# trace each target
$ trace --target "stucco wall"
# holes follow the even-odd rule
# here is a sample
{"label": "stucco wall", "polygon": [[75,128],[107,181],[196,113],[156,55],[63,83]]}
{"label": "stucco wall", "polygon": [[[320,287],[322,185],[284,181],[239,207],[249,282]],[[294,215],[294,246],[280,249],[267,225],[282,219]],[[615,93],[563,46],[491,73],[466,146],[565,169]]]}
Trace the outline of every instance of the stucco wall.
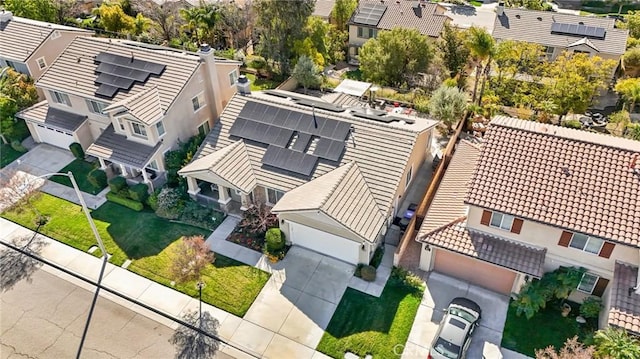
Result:
{"label": "stucco wall", "polygon": [[[65,30],[55,30],[61,35],[56,38],[52,37],[53,33],[37,48],[27,60],[27,65],[33,78],[37,80],[49,67],[66,47],[78,36],[91,36],[93,33]],[[43,56],[46,63],[46,68],[40,69],[37,63],[37,59],[41,58]]]}
{"label": "stucco wall", "polygon": [[290,221],[299,223],[342,237],[352,240],[359,243],[363,240],[338,223],[321,212],[313,211],[304,212],[300,211],[301,212],[289,213],[280,213],[278,216],[280,220]]}

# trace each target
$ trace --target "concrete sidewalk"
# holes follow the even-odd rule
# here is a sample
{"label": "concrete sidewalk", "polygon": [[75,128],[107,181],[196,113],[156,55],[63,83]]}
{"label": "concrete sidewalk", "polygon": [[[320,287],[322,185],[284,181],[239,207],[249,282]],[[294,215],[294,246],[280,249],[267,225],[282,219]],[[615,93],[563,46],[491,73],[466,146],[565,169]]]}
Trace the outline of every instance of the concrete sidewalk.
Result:
{"label": "concrete sidewalk", "polygon": [[[203,303],[203,310],[208,312],[219,321],[218,335],[229,343],[245,351],[238,350],[228,345],[221,345],[221,352],[237,358],[269,358],[324,359],[328,356],[308,348],[302,357],[300,352],[290,352],[287,343],[278,335],[272,331],[254,324],[234,315],[207,304]],[[180,317],[188,311],[198,310],[198,300],[140,276],[123,268],[108,264],[103,279],[103,285],[139,301],[171,316]],[[86,278],[97,280],[101,265],[101,259],[44,236],[39,236],[46,245],[39,255],[46,259]],[[140,313],[173,329],[179,327],[176,323],[107,292],[101,290],[101,296]],[[34,234],[32,231],[0,217],[0,241],[7,243],[18,236]],[[93,286],[48,266],[43,266],[43,270],[91,291],[96,290]],[[265,343],[257,351],[253,343]],[[242,340],[238,342],[231,339],[235,337]]]}

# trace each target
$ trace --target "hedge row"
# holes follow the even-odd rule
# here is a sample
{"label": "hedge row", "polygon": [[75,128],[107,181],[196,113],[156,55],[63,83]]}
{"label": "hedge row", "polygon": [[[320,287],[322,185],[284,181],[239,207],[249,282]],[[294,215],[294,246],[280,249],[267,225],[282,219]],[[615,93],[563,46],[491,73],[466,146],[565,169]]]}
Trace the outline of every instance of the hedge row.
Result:
{"label": "hedge row", "polygon": [[106,195],[107,200],[124,206],[134,210],[137,211],[142,211],[144,207],[144,205],[140,202],[127,198],[122,197],[112,192],[108,192]]}

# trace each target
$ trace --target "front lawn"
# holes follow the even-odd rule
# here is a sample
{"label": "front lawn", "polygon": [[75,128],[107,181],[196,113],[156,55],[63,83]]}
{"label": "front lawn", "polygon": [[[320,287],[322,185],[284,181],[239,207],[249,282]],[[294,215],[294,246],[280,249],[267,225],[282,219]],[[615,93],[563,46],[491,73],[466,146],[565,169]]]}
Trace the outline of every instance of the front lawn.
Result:
{"label": "front lawn", "polygon": [[[92,163],[82,160],[76,159],[57,172],[63,173],[72,172],[77,183],[81,191],[95,195],[97,194],[106,187],[106,185],[102,187],[95,187],[92,183],[88,181],[87,176],[90,171],[98,167],[98,163]],[[72,187],[70,179],[65,176],[53,176],[48,179],[54,182],[70,187]]]}
{"label": "front lawn", "polygon": [[420,304],[424,287],[416,281],[412,282],[402,279],[406,276],[394,268],[394,272],[390,278],[381,296],[377,298],[348,287],[332,318],[318,346],[317,350],[335,358],[343,358],[346,351],[351,352],[363,357],[367,354],[371,354],[375,358],[394,358],[399,356],[393,351],[397,344],[404,345],[407,340],[418,308]]}
{"label": "front lawn", "polygon": [[8,144],[0,144],[0,168],[3,168],[20,157],[27,152],[22,152],[16,151]]}
{"label": "front lawn", "polygon": [[[214,263],[206,267],[202,273],[202,278],[206,286],[202,289],[203,301],[241,317],[245,314],[267,281],[270,275],[263,271],[221,255],[216,254]],[[129,270],[167,286],[171,286],[172,276],[170,271],[172,252],[177,242],[175,242],[156,255],[136,260],[130,265]],[[198,291],[196,287],[196,280],[175,285],[176,289],[194,297],[198,297]]]}
{"label": "front lawn", "polygon": [[250,89],[253,91],[260,91],[270,89],[275,89],[280,83],[277,81],[261,78],[256,77],[256,75],[249,73],[243,73],[250,81]]}
{"label": "front lawn", "polygon": [[528,320],[525,315],[519,316],[516,315],[516,310],[511,304],[509,307],[505,324],[501,346],[506,348],[535,358],[535,349],[543,349],[551,345],[558,349],[563,346],[566,340],[578,335],[580,341],[586,344],[591,343],[594,330],[593,325],[596,323],[577,324],[576,317],[579,313],[579,306],[572,306],[573,308],[568,317],[562,317],[559,302],[556,301],[547,303],[546,308],[541,310]]}

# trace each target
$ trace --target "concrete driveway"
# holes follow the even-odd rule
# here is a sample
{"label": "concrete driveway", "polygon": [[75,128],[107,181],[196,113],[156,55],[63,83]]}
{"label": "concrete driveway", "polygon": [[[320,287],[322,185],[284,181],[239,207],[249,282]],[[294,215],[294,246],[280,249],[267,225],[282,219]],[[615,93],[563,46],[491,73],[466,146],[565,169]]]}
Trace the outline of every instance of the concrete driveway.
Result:
{"label": "concrete driveway", "polygon": [[19,158],[20,162],[19,164],[15,161],[2,169],[2,173],[9,171],[17,171],[19,170],[36,176],[40,176],[48,173],[57,172],[75,159],[70,151],[46,144],[42,143],[36,146],[25,154]]}
{"label": "concrete driveway", "polygon": [[402,359],[426,358],[433,338],[440,322],[444,314],[444,310],[452,299],[456,297],[466,297],[476,302],[482,308],[482,318],[479,326],[473,336],[467,357],[471,359],[482,358],[482,352],[486,341],[499,346],[501,341],[509,302],[508,297],[432,271],[429,276],[422,302],[419,308],[410,334],[402,355]]}
{"label": "concrete driveway", "polygon": [[[271,341],[261,344],[262,348],[255,348],[256,352],[264,353],[263,356],[269,358],[311,358],[333,314],[345,291],[354,270],[354,266],[338,260],[295,246],[290,249],[284,260],[274,265],[271,277],[243,319],[247,322],[275,333]],[[231,340],[238,341],[237,336],[245,335],[238,329]]]}

